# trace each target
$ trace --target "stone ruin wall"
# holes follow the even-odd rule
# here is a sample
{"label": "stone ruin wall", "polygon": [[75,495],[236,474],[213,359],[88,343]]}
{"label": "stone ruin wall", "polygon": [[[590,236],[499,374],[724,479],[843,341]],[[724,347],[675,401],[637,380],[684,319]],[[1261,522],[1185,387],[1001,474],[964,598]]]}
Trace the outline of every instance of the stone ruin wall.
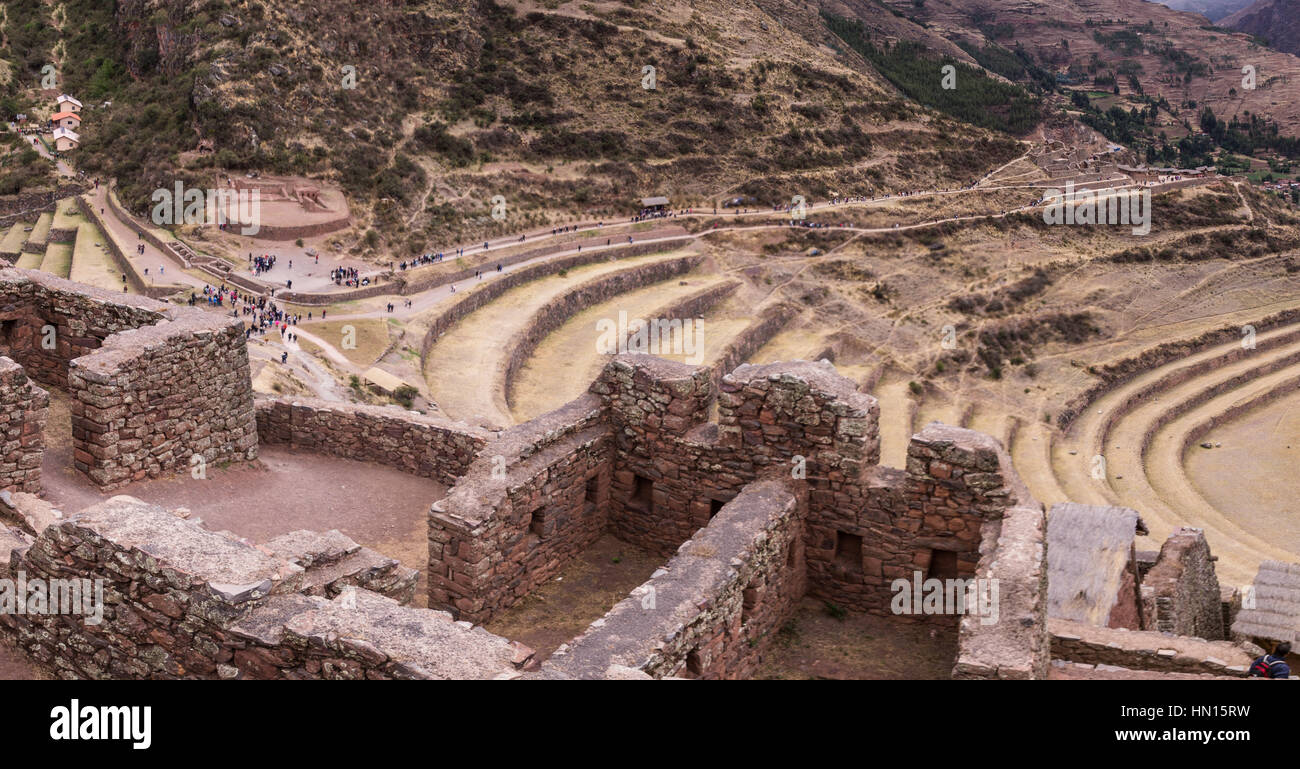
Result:
{"label": "stone ruin wall", "polygon": [[1022,502],[1004,512],[1001,518],[986,521],[980,548],[981,557],[974,576],[975,580],[996,580],[999,587],[998,621],[987,625],[977,616],[962,616],[959,621],[958,651],[953,673],[954,679],[995,679],[1036,680],[1047,678],[1052,651],[1047,631],[1047,600],[1046,519],[1042,507]]}
{"label": "stone ruin wall", "polygon": [[[208,462],[255,457],[259,431],[269,442],[370,461],[457,484],[430,512],[430,606],[452,610],[462,620],[484,622],[551,578],[606,530],[651,552],[671,556],[689,541],[711,577],[696,587],[700,613],[682,624],[691,630],[657,651],[654,664],[634,666],[640,676],[744,677],[760,662],[766,642],[746,634],[744,616],[777,628],[805,592],[860,610],[888,614],[889,581],[927,568],[930,551],[956,551],[960,577],[995,571],[999,519],[1017,506],[1021,491],[995,441],[970,431],[932,426],[915,438],[906,473],[879,467],[878,405],[828,365],[803,362],[741,367],[715,384],[713,371],[645,356],[622,356],[609,364],[586,397],[501,435],[398,411],[270,399],[253,404],[245,343],[237,322],[139,299],[122,303],[8,270],[0,287],[13,320],[9,347],[74,394],[77,464],[105,488],[187,468],[190,453],[201,453]],[[203,630],[205,662],[178,663],[172,652],[139,659],[139,639],[121,635],[93,647],[136,660],[129,666],[82,660],[79,675],[263,677],[435,676],[393,667],[394,657],[332,637],[343,617],[326,596],[269,590],[217,598],[221,615]],[[64,346],[48,353],[12,343],[37,321],[58,321]],[[1020,644],[1006,658],[1037,657],[1042,645],[1023,634],[1001,643]],[[38,554],[72,543],[63,524],[47,530]],[[1026,570],[1006,573],[1032,595],[1038,588],[1031,556]],[[1041,557],[1041,524],[1013,527]],[[1040,666],[1010,663],[984,669],[1015,678]],[[749,494],[776,482],[796,499]],[[417,619],[442,631],[448,616],[433,610]],[[753,566],[719,572],[732,558],[700,556],[709,549]],[[170,649],[172,625],[158,625],[157,648]],[[396,610],[376,597],[362,600],[385,617]],[[509,667],[517,670],[529,655],[511,646]],[[988,636],[962,627],[962,648]],[[741,539],[721,538],[743,519]],[[686,585],[656,576],[670,593]],[[113,544],[115,535],[96,536],[96,547]],[[857,538],[857,548],[841,547],[844,534]],[[241,602],[266,599],[247,613]],[[1020,517],[1042,516],[1036,505]],[[103,564],[80,563],[88,573]]]}
{"label": "stone ruin wall", "polygon": [[559,410],[506,431],[488,444],[446,498],[434,504],[429,517],[428,587],[430,607],[450,610],[459,618],[481,625],[555,576],[605,531],[612,455],[609,434],[598,399],[587,395]]}
{"label": "stone ruin wall", "polygon": [[[172,310],[166,305],[152,300],[95,289],[37,271],[10,268],[0,270],[0,355],[7,356],[23,366],[29,376],[41,383],[62,388],[66,386],[68,369],[72,360],[94,351],[112,334],[158,323],[171,315]],[[52,337],[46,332],[46,326],[53,328]],[[52,349],[45,344],[48,338],[53,344]]]}
{"label": "stone ruin wall", "polygon": [[425,416],[393,406],[386,407],[328,402],[309,398],[274,398],[257,395],[254,400],[259,441],[267,445],[283,445],[295,450],[360,461],[373,462],[450,485],[466,474],[472,462],[492,436],[492,432],[436,416]]}
{"label": "stone ruin wall", "polygon": [[584,633],[560,649],[542,666],[541,678],[677,677],[711,679],[743,679],[753,676],[781,626],[792,616],[806,588],[801,552],[807,503],[807,490],[787,478],[753,483],[720,510],[711,523],[682,544],[675,556]]}
{"label": "stone ruin wall", "polygon": [[191,308],[176,308],[145,298],[116,295],[34,271],[10,269],[0,271],[0,353],[21,366],[23,375],[70,393],[75,467],[105,490],[137,480],[190,469],[190,456],[198,454],[208,463],[256,458],[257,440],[246,342],[239,322]]}
{"label": "stone ruin wall", "polygon": [[1221,590],[1209,546],[1201,529],[1182,527],[1171,534],[1163,544],[1157,562],[1144,576],[1141,589],[1145,629],[1213,640],[1227,639]]}
{"label": "stone ruin wall", "polygon": [[114,489],[135,481],[180,472],[206,472],[206,465],[256,459],[258,442],[246,341],[241,321],[187,308],[178,312],[175,319],[110,336],[99,350],[73,361],[67,374],[73,425],[74,465],[102,489]]}
{"label": "stone ruin wall", "polygon": [[1053,659],[1101,667],[1231,677],[1245,677],[1255,654],[1263,655],[1263,649],[1248,650],[1243,646],[1227,641],[1213,641],[1187,637],[1172,637],[1169,633],[1097,627],[1086,623],[1052,618],[1047,621]]}
{"label": "stone ruin wall", "polygon": [[280,679],[489,678],[514,676],[532,657],[530,649],[457,622],[445,613],[405,606],[414,590],[417,572],[358,545],[339,533],[294,532],[257,546],[228,533],[212,531],[163,509],[128,497],[115,497],[48,526],[41,534],[0,555],[0,572],[13,579],[102,579],[104,614],[100,624],[87,624],[83,615],[0,613],[0,629],[31,657],[65,679],[190,679],[215,678]]}
{"label": "stone ruin wall", "polygon": [[0,491],[12,491],[38,493],[41,489],[41,465],[44,452],[44,431],[48,416],[49,396],[47,392],[32,382],[20,366],[8,358],[0,357]]}
{"label": "stone ruin wall", "polygon": [[[967,661],[959,673],[967,677],[1035,678],[1047,675],[1045,521],[1042,507],[1030,497],[997,441],[969,430],[932,425],[913,438],[906,473],[879,467],[878,404],[824,364],[802,362],[741,367],[724,378],[716,423],[706,419],[714,400],[710,368],[627,354],[609,363],[586,396],[555,412],[504,433],[499,444],[488,443],[464,480],[433,508],[430,520],[430,604],[480,623],[509,607],[607,528],[615,537],[665,557],[709,531],[731,502],[764,478],[789,478],[808,496],[799,513],[800,546],[788,570],[803,592],[865,612],[891,616],[892,580],[928,573],[932,552],[954,552],[952,578],[995,577],[1020,596],[1009,602],[1018,617],[1015,627],[960,624],[958,640]],[[550,488],[562,520],[583,522],[564,542],[570,549],[548,548],[545,558],[528,556],[528,511],[541,501],[535,490]],[[584,518],[577,510],[587,479],[604,466],[610,469],[607,516]],[[654,675],[679,673],[684,659],[651,668]],[[730,662],[719,668],[695,663],[694,668],[725,676],[737,669]],[[918,615],[907,619],[953,625],[955,617]],[[492,479],[491,464],[506,456],[506,476]],[[709,604],[717,596],[707,591],[700,599]],[[802,475],[793,471],[802,457]]]}

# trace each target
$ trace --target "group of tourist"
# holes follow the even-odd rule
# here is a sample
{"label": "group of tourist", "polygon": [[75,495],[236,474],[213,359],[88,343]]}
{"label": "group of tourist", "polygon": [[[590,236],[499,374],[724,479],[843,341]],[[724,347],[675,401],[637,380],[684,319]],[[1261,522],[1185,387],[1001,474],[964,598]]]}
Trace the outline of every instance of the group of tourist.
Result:
{"label": "group of tourist", "polygon": [[[298,325],[302,319],[301,314],[290,314],[279,308],[275,302],[264,296],[255,296],[243,293],[223,285],[219,287],[205,285],[202,292],[203,300],[211,307],[230,308],[232,317],[245,316],[248,324],[245,330],[246,339],[255,334],[264,335],[271,330],[278,330],[284,337],[288,332],[289,327]],[[192,292],[188,302],[191,307],[199,302],[198,294]],[[293,334],[289,341],[296,341],[297,335]],[[325,311],[321,311],[322,321],[325,317]],[[307,318],[311,319],[310,311]]]}
{"label": "group of tourist", "polygon": [[[251,252],[249,255],[249,269],[255,275],[259,275],[272,269],[277,261],[277,255],[273,254],[264,254],[255,258]],[[290,261],[290,269],[293,265]]]}
{"label": "group of tourist", "polygon": [[331,270],[330,275],[331,280],[337,285],[351,287],[358,287],[362,285],[369,285],[369,278],[362,279],[357,268],[340,267]]}
{"label": "group of tourist", "polygon": [[443,261],[444,255],[441,251],[435,254],[431,253],[427,253],[409,260],[400,262],[399,268],[404,271],[409,268],[413,268],[429,264],[437,263]]}
{"label": "group of tourist", "polygon": [[684,209],[680,211],[669,211],[664,209],[645,208],[629,219],[633,223],[654,219],[669,218],[674,218],[680,215],[692,213],[692,209]]}

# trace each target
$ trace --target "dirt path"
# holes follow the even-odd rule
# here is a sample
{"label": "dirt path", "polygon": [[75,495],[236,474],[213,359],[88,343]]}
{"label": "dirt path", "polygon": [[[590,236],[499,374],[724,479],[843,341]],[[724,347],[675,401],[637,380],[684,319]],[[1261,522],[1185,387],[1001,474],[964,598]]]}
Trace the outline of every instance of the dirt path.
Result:
{"label": "dirt path", "polygon": [[[115,241],[127,259],[150,285],[178,285],[201,291],[207,283],[185,272],[183,263],[172,254],[163,252],[142,238],[126,223],[116,216],[113,208],[107,204],[108,190],[107,185],[101,184],[98,189],[87,194],[90,205],[100,212],[100,217],[108,231],[107,236]],[[136,252],[139,245],[144,247],[143,255]]]}

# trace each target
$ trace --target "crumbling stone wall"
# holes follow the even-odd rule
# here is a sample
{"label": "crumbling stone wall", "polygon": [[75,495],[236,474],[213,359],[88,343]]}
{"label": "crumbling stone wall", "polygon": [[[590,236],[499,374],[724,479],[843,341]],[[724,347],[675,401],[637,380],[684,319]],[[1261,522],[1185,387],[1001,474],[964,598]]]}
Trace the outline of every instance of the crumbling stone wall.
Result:
{"label": "crumbling stone wall", "polygon": [[49,394],[29,379],[21,366],[8,358],[0,357],[0,491],[12,491],[38,493],[41,489],[41,464],[44,453],[44,430],[48,416]]}
{"label": "crumbling stone wall", "polygon": [[542,583],[554,577],[573,557],[592,544],[605,529],[612,450],[609,430],[598,398],[587,395],[558,410],[506,431],[486,445],[447,498],[432,505],[429,521],[429,606],[452,611],[461,619],[481,624],[521,599]]}
{"label": "crumbling stone wall", "polygon": [[959,624],[958,652],[952,675],[957,679],[1042,679],[1047,677],[1052,649],[1047,633],[1048,575],[1046,544],[1046,517],[1042,506],[1022,504],[1003,511],[1000,517],[987,520],[983,525],[979,561],[973,578],[986,584],[997,584],[998,601],[996,622],[987,623],[984,617],[969,614],[962,617]]}
{"label": "crumbling stone wall", "polygon": [[805,588],[805,576],[799,556],[806,505],[806,488],[790,479],[754,482],[721,509],[713,521],[681,546],[676,556],[574,641],[557,651],[543,666],[541,677],[586,678],[620,677],[630,670],[654,678],[673,677],[730,679],[750,677],[760,665],[779,628],[792,616]]}
{"label": "crumbling stone wall", "polygon": [[1113,666],[1127,669],[1240,677],[1245,677],[1254,654],[1243,646],[1225,641],[1212,641],[1189,637],[1174,637],[1160,632],[1102,628],[1080,622],[1051,618],[1045,625],[1051,637],[1052,658],[1088,664]]}
{"label": "crumbling stone wall", "polygon": [[591,388],[607,403],[617,439],[618,458],[611,498],[610,525],[617,536],[653,552],[670,553],[708,521],[718,509],[764,472],[782,472],[815,485],[859,477],[864,467],[878,461],[879,445],[875,425],[879,410],[874,398],[856,392],[851,384],[824,365],[802,362],[740,367],[723,378],[716,425],[706,421],[715,394],[709,367],[690,366],[649,356],[627,355],[614,358]]}
{"label": "crumbling stone wall", "polygon": [[112,334],[158,323],[175,312],[162,303],[136,296],[116,294],[66,280],[38,271],[9,268],[0,270],[0,353],[21,364],[29,376],[41,383],[61,388],[66,386],[70,361],[96,350]]}
{"label": "crumbling stone wall", "polygon": [[100,624],[87,624],[82,614],[0,613],[0,629],[33,659],[63,678],[291,678],[511,678],[532,659],[530,650],[479,629],[462,626],[445,613],[404,606],[398,599],[411,595],[417,573],[357,545],[338,533],[295,532],[259,547],[228,534],[211,531],[162,509],[128,497],[115,497],[48,526],[33,542],[0,554],[0,572],[14,579],[102,579],[103,616]]}
{"label": "crumbling stone wall", "polygon": [[[241,321],[187,308],[177,311],[174,320],[115,334],[98,350],[73,361],[68,372],[74,443],[74,465],[103,489],[117,488],[133,481],[222,462],[255,459],[257,451],[257,431],[246,342]],[[203,464],[192,462],[197,454]]]}
{"label": "crumbling stone wall", "polygon": [[1146,629],[1214,640],[1226,639],[1224,624],[1221,592],[1208,543],[1201,528],[1181,527],[1163,543],[1157,563],[1147,572],[1142,584]]}
{"label": "crumbling stone wall", "polygon": [[[592,388],[608,402],[619,451],[611,497],[610,526],[618,537],[654,552],[670,552],[709,520],[710,514],[763,471],[781,469],[809,486],[807,557],[811,593],[853,610],[889,614],[893,580],[930,576],[933,555],[952,553],[952,578],[969,578],[976,572],[983,524],[1019,504],[1037,507],[997,441],[972,431],[933,425],[912,440],[906,472],[879,467],[878,404],[825,364],[802,362],[740,367],[722,379],[717,424],[706,422],[712,394],[710,371],[645,356],[621,356],[609,364]],[[919,620],[952,623],[954,618],[916,615]]]}
{"label": "crumbling stone wall", "polygon": [[312,399],[291,399],[256,396],[255,403],[258,436],[261,444],[286,445],[296,450],[382,464],[411,474],[434,479],[445,484],[454,484],[466,471],[492,435],[490,431],[434,416],[425,416],[393,407],[335,403]]}

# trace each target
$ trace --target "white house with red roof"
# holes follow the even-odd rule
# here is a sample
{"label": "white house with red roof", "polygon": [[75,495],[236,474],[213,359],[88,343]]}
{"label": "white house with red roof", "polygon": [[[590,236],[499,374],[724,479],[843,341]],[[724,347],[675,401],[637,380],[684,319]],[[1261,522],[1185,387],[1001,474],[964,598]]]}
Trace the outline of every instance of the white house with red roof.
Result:
{"label": "white house with red roof", "polygon": [[79,129],[81,125],[81,117],[78,113],[69,111],[55,113],[50,119],[52,128],[65,128],[69,130],[75,131]]}

